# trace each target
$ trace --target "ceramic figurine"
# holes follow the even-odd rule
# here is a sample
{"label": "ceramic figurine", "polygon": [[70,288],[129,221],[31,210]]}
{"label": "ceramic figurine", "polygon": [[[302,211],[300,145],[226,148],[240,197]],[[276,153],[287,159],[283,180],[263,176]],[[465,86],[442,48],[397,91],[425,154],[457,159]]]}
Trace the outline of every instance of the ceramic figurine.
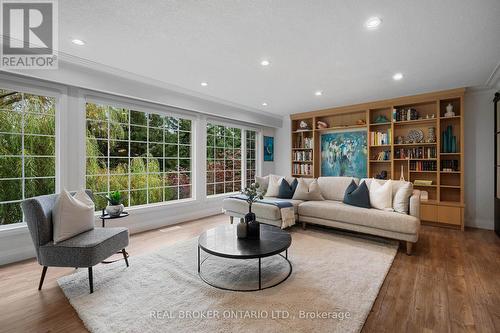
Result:
{"label": "ceramic figurine", "polygon": [[454,117],[455,115],[455,114],[453,110],[453,105],[451,103],[447,103],[449,104],[446,107],[446,113],[443,115],[446,117]]}

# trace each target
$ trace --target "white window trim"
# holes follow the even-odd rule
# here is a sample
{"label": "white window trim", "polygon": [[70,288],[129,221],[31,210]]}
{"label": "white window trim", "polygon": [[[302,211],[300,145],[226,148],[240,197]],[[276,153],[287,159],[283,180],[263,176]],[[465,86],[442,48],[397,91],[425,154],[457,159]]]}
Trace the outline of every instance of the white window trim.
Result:
{"label": "white window trim", "polygon": [[[242,176],[241,179],[241,187],[243,190],[246,186],[246,164],[247,160],[246,153],[246,139],[245,130],[250,130],[256,132],[255,147],[255,156],[256,166],[255,175],[261,175],[262,165],[260,159],[261,152],[260,145],[260,138],[263,132],[261,128],[235,122],[227,121],[209,117],[206,121],[206,124],[210,124],[228,127],[237,128],[241,130],[241,169]],[[233,195],[240,192],[221,193],[219,194],[207,195],[206,192],[206,188],[207,184],[206,179],[206,171],[204,175],[205,198],[206,200],[217,199]],[[207,139],[206,126],[204,127],[204,139],[205,145]],[[207,161],[206,148],[204,151],[204,159],[205,167]]]}
{"label": "white window trim", "polygon": [[[61,180],[66,171],[66,167],[61,158],[61,151],[65,148],[64,141],[62,138],[62,133],[64,129],[62,125],[66,117],[68,89],[60,85],[48,83],[43,86],[32,82],[33,80],[21,78],[8,77],[0,73],[0,88],[23,93],[51,97],[55,98],[55,192],[58,193],[64,185]],[[11,230],[22,228],[22,229],[27,228],[26,222],[20,222],[1,226],[0,227],[0,232]]]}
{"label": "white window trim", "polygon": [[[84,105],[83,109],[86,129],[86,103],[90,103],[106,105],[119,108],[146,113],[150,113],[185,119],[191,121],[191,142],[190,146],[191,174],[191,198],[186,198],[147,204],[130,206],[126,207],[127,210],[142,209],[149,207],[155,207],[165,205],[173,205],[185,202],[196,200],[196,185],[194,180],[196,179],[196,149],[195,147],[197,119],[190,111],[188,115],[180,110],[170,107],[153,106],[148,103],[132,100],[120,97],[108,96],[98,93],[84,94]],[[83,164],[84,174],[86,178],[86,159]],[[85,145],[86,137],[85,133],[84,148],[84,153],[85,159],[87,158]],[[129,155],[130,153],[130,137],[129,140],[121,140],[129,142]],[[129,188],[126,192],[130,192],[130,176],[129,179]],[[149,197],[149,186],[146,189]],[[86,184],[85,177],[82,184]],[[109,145],[108,147],[108,160],[109,158]],[[149,126],[141,126],[147,127],[149,133]],[[109,187],[109,176],[108,178],[108,189]],[[149,138],[146,143],[149,145]],[[180,185],[177,185],[178,192]],[[129,119],[129,129],[130,127],[130,117]],[[108,130],[109,133],[109,125]]]}

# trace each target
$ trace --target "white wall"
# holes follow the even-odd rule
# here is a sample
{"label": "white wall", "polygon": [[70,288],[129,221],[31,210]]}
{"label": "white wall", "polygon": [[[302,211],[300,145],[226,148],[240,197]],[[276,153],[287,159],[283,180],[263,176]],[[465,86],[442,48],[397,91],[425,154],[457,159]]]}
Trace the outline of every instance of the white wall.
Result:
{"label": "white wall", "polygon": [[[493,199],[494,193],[493,187],[494,145],[493,137],[494,129],[493,105],[494,89],[468,89],[465,98],[465,113],[464,117],[465,145],[465,199],[466,203],[465,218],[465,225],[485,229],[494,229],[494,203]],[[283,120],[283,127],[276,130],[276,145],[275,174],[290,175],[291,171],[290,153],[291,143],[290,127],[291,123],[289,117],[285,116]]]}
{"label": "white wall", "polygon": [[465,200],[466,204],[465,217],[466,225],[486,229],[494,229],[494,112],[492,100],[494,96],[495,90],[491,89],[476,90],[472,89],[466,93],[465,100],[465,111],[464,115],[465,133]]}

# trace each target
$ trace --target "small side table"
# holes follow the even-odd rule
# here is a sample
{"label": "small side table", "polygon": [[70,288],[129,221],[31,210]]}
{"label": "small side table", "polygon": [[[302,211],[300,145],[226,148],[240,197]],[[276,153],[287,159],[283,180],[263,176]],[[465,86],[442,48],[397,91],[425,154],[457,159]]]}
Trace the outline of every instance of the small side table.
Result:
{"label": "small side table", "polygon": [[[130,216],[128,212],[124,211],[118,216],[111,216],[105,212],[103,208],[102,213],[99,217],[101,219],[102,223],[102,227],[105,228],[105,222],[106,220],[117,219],[126,217]],[[125,251],[123,254],[120,250],[120,252],[117,252],[117,254],[121,254],[125,256],[122,258],[110,261],[103,261],[100,263],[107,264],[113,263],[115,262],[123,259],[124,260],[129,258],[129,254]]]}
{"label": "small side table", "polygon": [[102,211],[102,214],[98,217],[101,219],[103,229],[105,226],[105,221],[108,220],[121,218],[128,217],[129,215],[129,213],[125,211],[124,211],[118,216],[111,216],[105,212],[104,208]]}

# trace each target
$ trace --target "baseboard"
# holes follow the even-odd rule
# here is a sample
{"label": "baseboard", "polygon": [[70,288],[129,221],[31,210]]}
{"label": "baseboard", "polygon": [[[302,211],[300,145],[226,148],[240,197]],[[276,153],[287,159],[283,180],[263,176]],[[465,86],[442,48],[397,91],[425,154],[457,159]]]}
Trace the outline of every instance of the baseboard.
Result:
{"label": "baseboard", "polygon": [[469,219],[465,221],[465,225],[466,227],[470,227],[488,230],[494,230],[494,221],[485,219]]}

